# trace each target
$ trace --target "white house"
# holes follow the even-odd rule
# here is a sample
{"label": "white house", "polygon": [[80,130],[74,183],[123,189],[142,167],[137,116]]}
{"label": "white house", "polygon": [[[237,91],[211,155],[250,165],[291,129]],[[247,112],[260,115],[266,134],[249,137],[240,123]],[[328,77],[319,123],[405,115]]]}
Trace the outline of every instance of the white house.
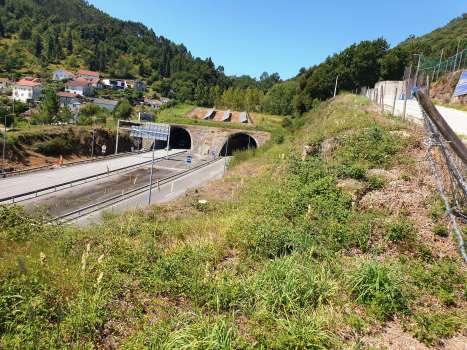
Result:
{"label": "white house", "polygon": [[11,81],[7,78],[0,78],[0,88],[5,88],[11,85],[10,82]]}
{"label": "white house", "polygon": [[26,77],[13,84],[13,98],[22,102],[26,103],[28,99],[34,99],[41,94],[42,90],[46,88],[42,85],[41,81],[37,78],[30,77]]}
{"label": "white house", "polygon": [[70,81],[66,83],[65,84],[67,92],[75,94],[78,94],[82,96],[91,96],[93,93],[93,88],[91,82],[87,81]]}
{"label": "white house", "polygon": [[162,98],[161,99],[162,104],[163,104],[167,103],[171,101],[171,99],[164,97]]}
{"label": "white house", "polygon": [[65,78],[70,80],[74,80],[76,79],[76,75],[68,71],[63,69],[60,69],[53,72],[53,79],[56,80],[60,80]]}
{"label": "white house", "polygon": [[99,79],[99,74],[100,73],[91,71],[83,70],[78,70],[78,76],[80,77],[96,79],[96,78]]}
{"label": "white house", "polygon": [[91,78],[83,77],[79,77],[75,80],[78,81],[85,81],[90,82],[93,87],[99,89],[103,88],[102,87],[102,84],[99,78]]}
{"label": "white house", "polygon": [[109,79],[105,79],[101,82],[103,82],[103,84],[107,86],[111,89],[116,86],[119,90],[123,90],[128,87],[126,81],[122,81]]}
{"label": "white house", "polygon": [[94,99],[93,103],[97,104],[98,106],[102,108],[102,107],[105,108],[110,111],[113,111],[116,106],[117,106],[118,102],[119,101],[96,98],[97,99]]}

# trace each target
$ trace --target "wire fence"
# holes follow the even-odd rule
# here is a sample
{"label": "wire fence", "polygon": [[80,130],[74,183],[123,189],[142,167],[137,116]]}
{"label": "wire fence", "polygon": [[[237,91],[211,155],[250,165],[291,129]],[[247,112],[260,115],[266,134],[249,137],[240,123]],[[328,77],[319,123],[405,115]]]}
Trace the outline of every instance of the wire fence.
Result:
{"label": "wire fence", "polygon": [[451,219],[457,238],[459,248],[459,252],[467,263],[467,257],[465,244],[465,240],[457,224],[457,220],[462,220],[467,223],[467,167],[457,155],[453,151],[452,147],[446,146],[452,142],[446,140],[441,134],[435,126],[423,106],[419,103],[423,118],[428,131],[428,135],[425,144],[427,148],[426,153],[435,177],[437,181],[438,189],[443,200],[448,214]]}

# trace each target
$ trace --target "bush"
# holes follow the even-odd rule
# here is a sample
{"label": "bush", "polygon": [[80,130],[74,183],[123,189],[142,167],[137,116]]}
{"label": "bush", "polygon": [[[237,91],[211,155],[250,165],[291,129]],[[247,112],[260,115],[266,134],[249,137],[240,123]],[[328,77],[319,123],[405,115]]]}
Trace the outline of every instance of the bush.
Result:
{"label": "bush", "polygon": [[432,232],[436,235],[440,236],[441,237],[448,237],[448,229],[444,226],[440,224],[435,224],[433,227]]}
{"label": "bush", "polygon": [[383,266],[377,261],[372,261],[368,262],[363,262],[353,275],[350,282],[351,292],[356,302],[360,302],[371,306],[370,311],[373,311],[378,319],[383,320],[387,320],[390,316],[396,312],[403,312],[407,309],[408,303],[406,298],[401,289],[401,281],[396,277],[396,273],[388,267]]}
{"label": "bush", "polygon": [[37,152],[47,156],[53,156],[70,154],[72,150],[71,144],[70,146],[67,141],[61,137],[54,137],[56,138],[40,143],[36,146]]}
{"label": "bush", "polygon": [[389,224],[386,229],[387,234],[386,239],[388,239],[392,242],[396,244],[409,238],[414,231],[413,224],[409,219],[403,219]]}
{"label": "bush", "polygon": [[283,134],[278,134],[274,136],[274,142],[277,144],[282,144],[284,142],[285,138]]}
{"label": "bush", "polygon": [[291,119],[288,117],[284,117],[281,122],[281,126],[284,128],[286,128],[293,124],[292,123]]}

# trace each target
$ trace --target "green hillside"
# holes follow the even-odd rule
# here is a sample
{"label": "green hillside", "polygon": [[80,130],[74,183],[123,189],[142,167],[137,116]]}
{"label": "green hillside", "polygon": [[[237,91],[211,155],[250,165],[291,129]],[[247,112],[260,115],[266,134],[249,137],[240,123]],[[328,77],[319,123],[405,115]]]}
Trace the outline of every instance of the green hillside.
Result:
{"label": "green hillside", "polygon": [[460,44],[459,51],[467,47],[467,13],[463,13],[461,16],[456,18],[449,22],[446,26],[438,28],[431,32],[420,37],[407,40],[397,46],[410,50],[409,51],[416,53],[423,52],[426,57],[430,60],[439,60],[442,49],[444,47],[443,60],[456,54],[457,47],[460,39]]}

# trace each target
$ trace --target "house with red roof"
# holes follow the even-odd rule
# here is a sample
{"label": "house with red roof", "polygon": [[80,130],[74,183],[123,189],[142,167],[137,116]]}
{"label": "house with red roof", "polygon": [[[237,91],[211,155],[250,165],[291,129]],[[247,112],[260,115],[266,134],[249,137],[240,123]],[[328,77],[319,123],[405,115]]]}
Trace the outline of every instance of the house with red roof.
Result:
{"label": "house with red roof", "polygon": [[13,98],[22,102],[26,103],[30,99],[34,99],[41,94],[42,90],[46,88],[44,86],[38,78],[26,77],[13,84]]}
{"label": "house with red roof", "polygon": [[29,109],[29,110],[23,113],[21,113],[25,119],[30,120],[31,120],[31,119],[32,114],[37,114],[40,112],[36,109]]}
{"label": "house with red roof", "polygon": [[77,101],[81,99],[81,97],[79,94],[67,92],[58,92],[57,95],[60,99],[60,103],[63,105],[72,104],[76,103]]}
{"label": "house with red roof", "polygon": [[78,76],[81,77],[88,78],[99,79],[99,74],[100,73],[86,70],[80,70],[82,69],[78,70]]}
{"label": "house with red roof", "polygon": [[96,88],[100,89],[102,88],[102,84],[99,78],[93,78],[83,77],[79,77],[75,80],[78,81],[86,81],[91,82],[91,85]]}
{"label": "house with red roof", "polygon": [[0,78],[0,88],[5,88],[11,85],[10,80],[7,78]]}
{"label": "house with red roof", "polygon": [[76,79],[76,75],[69,71],[62,69],[60,69],[53,72],[53,79],[57,81],[58,80],[65,79],[74,80]]}
{"label": "house with red roof", "polygon": [[66,92],[77,94],[83,96],[92,96],[93,92],[93,87],[91,82],[89,81],[81,81],[75,80],[77,81],[70,81],[66,83],[65,84],[66,88]]}

